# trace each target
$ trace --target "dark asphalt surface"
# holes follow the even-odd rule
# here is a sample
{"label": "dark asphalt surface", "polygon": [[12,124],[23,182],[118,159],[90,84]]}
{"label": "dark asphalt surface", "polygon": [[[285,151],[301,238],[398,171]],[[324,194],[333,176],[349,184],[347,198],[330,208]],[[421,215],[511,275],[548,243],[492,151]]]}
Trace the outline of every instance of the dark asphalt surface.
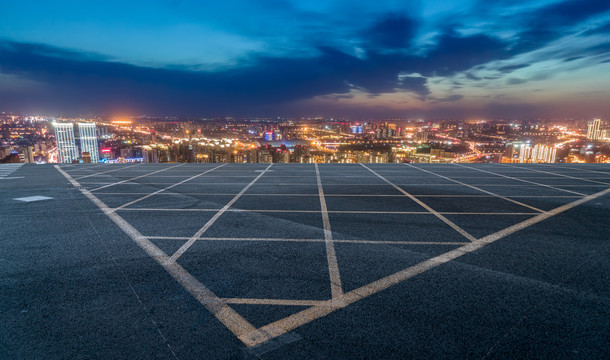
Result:
{"label": "dark asphalt surface", "polygon": [[[307,358],[486,359],[601,359],[610,357],[610,195],[603,195],[420,274],[307,323],[269,342],[249,349],[91,201],[51,165],[24,165],[0,182],[0,359],[303,359]],[[367,164],[368,168],[412,195],[413,200],[361,165],[318,165],[344,293],[348,292],[469,243],[467,239],[419,204],[415,198],[478,239],[538,215],[535,210],[469,187],[475,187],[547,211],[610,188],[610,166],[593,164],[545,165],[429,165]],[[117,211],[120,216],[144,235],[154,237],[149,240],[170,256],[209,221],[213,223],[176,262],[220,298],[305,300],[313,302],[332,298],[323,220],[314,165],[275,164],[254,183],[267,164],[229,164]],[[211,169],[218,164],[190,164],[134,179],[177,164],[144,164],[140,165],[62,165],[62,169],[112,209]],[[311,307],[310,305],[229,305],[257,329]],[[249,184],[248,190],[215,220],[213,216]],[[14,199],[31,196],[47,196],[53,199],[29,202]],[[452,181],[417,168],[458,181]]]}

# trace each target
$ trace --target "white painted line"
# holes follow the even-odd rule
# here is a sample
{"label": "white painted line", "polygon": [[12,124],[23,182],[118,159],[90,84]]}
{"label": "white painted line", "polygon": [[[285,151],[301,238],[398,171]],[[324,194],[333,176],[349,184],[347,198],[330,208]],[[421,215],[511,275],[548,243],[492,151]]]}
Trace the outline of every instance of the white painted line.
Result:
{"label": "white painted line", "polygon": [[[179,208],[171,209],[173,208],[110,208],[110,211],[132,211],[155,212],[216,212],[222,210],[218,208],[189,208],[185,209]],[[332,211],[327,211],[328,214],[386,214],[409,215],[433,215],[435,214],[428,211],[422,211],[418,212],[414,211],[367,211],[347,210],[343,211],[339,210],[334,210]],[[241,212],[264,213],[322,213],[322,210],[300,210],[278,209],[248,209],[230,208],[225,211],[228,212]],[[438,214],[447,215],[536,215],[540,212],[437,212]]]}
{"label": "white painted line", "polygon": [[458,232],[471,241],[475,241],[476,238],[448,219],[427,205],[417,198],[400,187],[396,185],[363,164],[361,163],[360,165],[367,169],[393,187],[423,207]]}
{"label": "white painted line", "polygon": [[230,307],[221,299],[208,289],[176,262],[170,261],[169,256],[157,247],[121,217],[117,213],[109,211],[108,207],[91,192],[84,188],[67,173],[55,164],[55,167],[69,182],[94,203],[141,248],[158,263],[180,284],[247,346],[251,346],[268,341],[270,337],[263,333],[257,332],[256,328]]}
{"label": "white painted line", "polygon": [[11,163],[7,164],[0,164],[0,180],[9,180],[14,179],[25,178],[22,176],[8,177],[8,176],[16,171],[24,165],[23,163]]}
{"label": "white painted line", "polygon": [[475,167],[471,167],[460,164],[453,164],[453,165],[462,167],[477,171],[496,175],[502,177],[518,181],[536,185],[545,187],[553,189],[560,191],[566,192],[583,196],[585,196],[585,194],[552,186],[540,183],[522,179],[501,174],[495,173],[490,171],[479,169]]}
{"label": "white painted line", "polygon": [[[597,181],[596,180],[586,179],[581,178],[568,175],[555,173],[553,172],[534,169],[527,167],[522,167],[527,170],[540,173],[544,173],[557,176],[573,179],[581,181],[589,182],[604,185],[610,186],[610,183]],[[504,164],[498,164],[501,165],[506,165]],[[567,186],[571,186],[569,185],[564,185]]]}
{"label": "white painted line", "polygon": [[173,168],[178,167],[183,165],[185,164],[180,164],[173,166],[169,167],[159,170],[139,176],[121,181],[113,183],[103,186],[90,190],[91,192],[106,188],[120,184],[122,184],[128,182],[157,173],[169,170]]}
{"label": "white painted line", "polygon": [[[462,242],[424,241],[402,241],[380,240],[363,240],[359,239],[351,240],[342,240],[334,239],[333,243],[375,244],[386,244],[409,245],[463,245],[467,242]],[[311,239],[289,238],[233,238],[211,237],[202,237],[197,239],[197,241],[243,241],[247,242],[251,241],[272,242],[299,242],[320,243],[327,241],[324,239]],[[148,239],[179,240],[190,240],[190,237],[175,237],[153,236],[147,236]]]}
{"label": "white painted line", "polygon": [[196,175],[174,184],[159,190],[137,199],[129,202],[117,208],[113,209],[114,211],[122,209],[126,207],[134,204],[145,199],[163,192],[174,187],[185,183],[191,180],[206,174],[217,169],[222,167],[226,165],[227,164],[223,164]]}
{"label": "white painted line", "polygon": [[28,196],[30,197],[26,197],[14,198],[14,200],[25,202],[33,202],[37,201],[48,200],[53,199],[53,197],[41,196]]}
{"label": "white painted line", "polygon": [[322,300],[301,300],[279,299],[263,299],[241,298],[222,298],[223,301],[229,304],[236,304],[259,305],[267,305],[290,306],[323,306],[326,302]]}
{"label": "white painted line", "polygon": [[[578,171],[582,171],[601,174],[610,175],[610,172],[593,170],[581,168],[579,167],[571,167],[563,165],[562,165],[558,168],[563,169],[568,169]],[[538,164],[539,167],[541,165],[553,167],[555,165],[545,164]]]}
{"label": "white painted line", "polygon": [[107,174],[107,173],[119,171],[124,170],[137,166],[142,165],[142,163],[139,164],[138,164],[122,167],[122,166],[116,169],[106,171],[98,173],[82,176],[75,178],[75,180],[79,180],[90,177],[94,176],[98,176],[102,174]]}
{"label": "white painted line", "polygon": [[[507,236],[589,201],[610,193],[610,188],[597,193],[580,199],[537,216],[467,244],[459,248],[427,260],[364,286],[344,294],[339,299],[327,300],[325,304],[312,307],[262,327],[258,329],[250,335],[246,334],[243,338],[251,340],[261,333],[266,334],[270,339],[279,336],[351,304],[402,282],[417,275],[451,261],[464,255],[470,253]],[[252,341],[257,345],[263,342]]]}
{"label": "white painted line", "polygon": [[315,168],[321,212],[322,216],[327,258],[332,298],[336,298],[343,294],[342,285],[337,261],[329,217],[319,170],[318,164],[316,162]]}
{"label": "white painted line", "polygon": [[[317,193],[313,194],[297,193],[246,193],[241,196],[260,196],[265,197],[269,196],[286,197],[319,197]],[[170,192],[166,191],[158,195],[177,196],[233,196],[238,193],[205,193],[199,192],[195,193],[185,192]],[[404,197],[404,194],[331,194],[325,193],[325,197],[377,197],[381,198],[388,197]],[[492,195],[454,195],[450,194],[440,195],[412,195],[416,197],[453,198],[492,198]],[[512,198],[579,198],[582,196],[574,195],[551,195],[547,196],[543,195],[511,195],[505,197]],[[97,195],[148,195],[148,192],[96,192]]]}
{"label": "white painted line", "polygon": [[422,171],[454,182],[462,185],[482,192],[516,204],[530,209],[536,211],[540,213],[544,213],[545,211],[529,205],[523,203],[504,196],[499,195],[489,191],[481,189],[472,185],[467,184],[439,174],[437,174],[428,170],[414,166],[410,164],[405,163],[404,165],[417,169]]}
{"label": "white painted line", "polygon": [[[191,246],[193,245],[195,241],[217,221],[219,217],[231,207],[241,196],[244,193],[266,173],[262,172],[246,186],[230,201],[220,210],[200,229],[184,244],[172,255],[169,261],[174,262]],[[267,170],[274,164],[272,163],[265,169]]]}

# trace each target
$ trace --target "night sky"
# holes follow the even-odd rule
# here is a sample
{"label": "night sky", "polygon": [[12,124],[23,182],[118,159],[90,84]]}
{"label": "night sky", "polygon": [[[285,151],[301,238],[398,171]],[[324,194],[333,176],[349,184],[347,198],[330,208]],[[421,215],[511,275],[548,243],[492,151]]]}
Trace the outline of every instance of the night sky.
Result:
{"label": "night sky", "polygon": [[145,1],[79,1],[0,0],[0,111],[217,116],[276,116],[421,117],[607,117],[610,113],[610,0],[499,0],[361,1],[301,0]]}

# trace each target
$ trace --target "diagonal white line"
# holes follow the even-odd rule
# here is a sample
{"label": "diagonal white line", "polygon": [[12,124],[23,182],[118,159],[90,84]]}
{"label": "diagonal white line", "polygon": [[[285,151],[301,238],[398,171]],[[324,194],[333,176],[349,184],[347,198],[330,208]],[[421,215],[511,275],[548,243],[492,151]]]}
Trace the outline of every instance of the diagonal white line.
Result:
{"label": "diagonal white line", "polygon": [[263,333],[256,332],[256,328],[236,312],[221,299],[208,289],[177,263],[170,261],[168,255],[161,250],[152,243],[138,231],[115,212],[108,211],[108,207],[92,193],[88,190],[84,188],[67,173],[55,164],[55,167],[69,182],[94,203],[141,248],[158,263],[179,283],[194,297],[245,344],[250,346],[267,341],[271,338]]}
{"label": "diagonal white line", "polygon": [[123,180],[118,182],[106,185],[90,190],[91,192],[99,190],[113,186],[120,184],[122,184],[128,182],[157,173],[169,170],[173,168],[178,167],[183,165],[185,164],[180,164],[173,166],[169,167],[149,173],[135,177],[128,179]]}
{"label": "diagonal white line", "polygon": [[223,214],[255,183],[269,170],[273,164],[273,162],[253,180],[247,185],[230,201],[220,210],[200,229],[184,244],[173,254],[169,260],[172,262],[174,262],[189,248],[194,244],[197,239],[215,223],[218,219]]}
{"label": "diagonal white line", "polygon": [[414,201],[451,227],[459,233],[471,241],[475,241],[476,238],[448,219],[438,212],[433,209],[423,202],[414,196],[395,184],[391,182],[381,175],[369,168],[365,165],[361,163],[360,165],[362,166],[396,189]]}
{"label": "diagonal white line", "polygon": [[[610,185],[610,183],[593,180],[589,179],[585,179],[568,175],[555,173],[553,172],[541,170],[534,169],[527,167],[521,167],[524,169],[531,171],[540,173],[544,173],[557,176],[573,179],[581,181],[589,182],[604,185]],[[498,164],[501,165],[506,165],[504,164]]]}
{"label": "diagonal white line", "polygon": [[[246,334],[242,339],[251,339],[264,333],[268,338],[273,338],[284,334],[301,326],[345,307],[351,304],[402,282],[417,275],[463,256],[514,233],[587,202],[610,193],[610,188],[595,194],[583,197],[575,201],[529,219],[505,229],[489,235],[456,249],[430,259],[364,286],[344,294],[338,299],[327,300],[325,304],[312,307],[257,329],[251,334]],[[265,341],[254,342],[254,346]]]}
{"label": "diagonal white line", "polygon": [[123,170],[141,165],[143,164],[141,163],[139,164],[138,164],[127,166],[124,167],[120,166],[116,169],[105,171],[98,173],[86,175],[84,176],[76,177],[75,180],[80,180],[86,178],[95,176],[112,172]]}
{"label": "diagonal white line", "polygon": [[329,217],[322,184],[318,164],[315,162],[315,168],[318,190],[323,223],[325,242],[331,289],[332,298],[336,298],[343,294],[342,286],[333,240]]}
{"label": "diagonal white line", "polygon": [[[589,172],[593,173],[597,173],[601,174],[610,175],[610,172],[593,170],[576,167],[572,167],[563,165],[561,165],[560,169],[565,169],[581,171]],[[539,166],[552,167],[555,165],[547,164],[536,164]]]}
{"label": "diagonal white line", "polygon": [[177,183],[156,191],[147,195],[127,203],[120,206],[112,210],[115,211],[120,210],[152,196],[156,195],[174,187],[185,183],[191,180],[206,174],[217,169],[226,165],[227,163],[220,165],[201,173],[186,179]]}
{"label": "diagonal white line", "polygon": [[453,165],[462,167],[477,171],[491,174],[510,179],[545,187],[564,192],[566,192],[583,196],[587,195],[582,193],[581,193],[574,191],[563,189],[556,187],[540,183],[522,179],[489,171],[476,168],[477,167],[472,167],[466,166],[459,164],[453,164]]}
{"label": "diagonal white line", "polygon": [[430,174],[435,175],[440,177],[454,182],[468,187],[499,198],[519,205],[536,211],[541,213],[545,212],[545,211],[512,199],[502,196],[486,190],[481,189],[472,185],[467,184],[451,178],[417,167],[410,164],[405,163],[404,165],[417,169]]}

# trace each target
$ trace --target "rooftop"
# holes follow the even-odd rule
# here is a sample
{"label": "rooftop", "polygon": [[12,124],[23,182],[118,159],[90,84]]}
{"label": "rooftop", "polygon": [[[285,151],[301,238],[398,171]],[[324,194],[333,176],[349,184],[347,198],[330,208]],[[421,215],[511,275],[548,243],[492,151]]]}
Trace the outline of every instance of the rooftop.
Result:
{"label": "rooftop", "polygon": [[610,167],[596,164],[512,165],[493,164],[443,165],[381,164],[258,164],[0,165],[0,287],[0,358],[277,358],[607,358],[610,329],[610,220]]}

